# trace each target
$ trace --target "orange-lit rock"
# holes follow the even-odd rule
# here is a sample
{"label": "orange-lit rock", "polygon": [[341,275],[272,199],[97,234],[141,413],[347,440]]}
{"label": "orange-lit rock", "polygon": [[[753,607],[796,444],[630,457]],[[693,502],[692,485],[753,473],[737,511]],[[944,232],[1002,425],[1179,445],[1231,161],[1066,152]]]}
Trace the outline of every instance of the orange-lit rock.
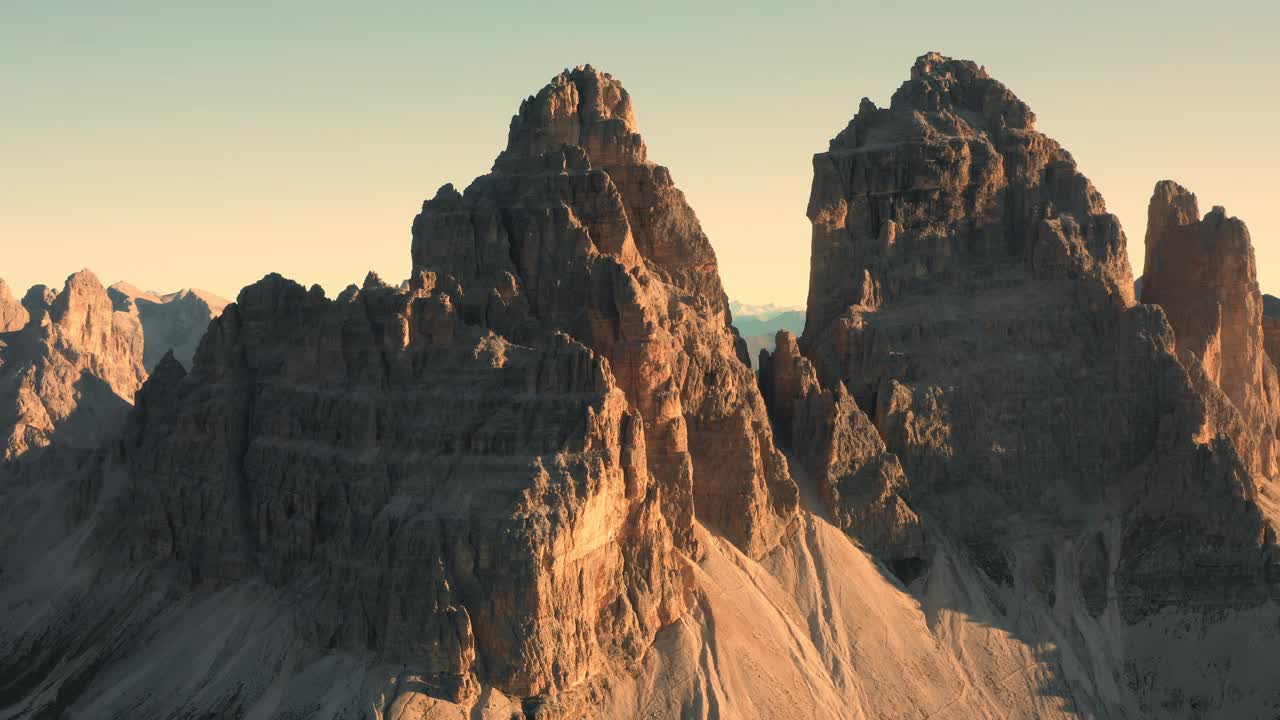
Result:
{"label": "orange-lit rock", "polygon": [[133,396],[147,376],[142,364],[143,338],[141,325],[134,315],[115,311],[105,288],[88,270],[71,275],[58,294],[40,286],[30,289],[23,301],[31,320],[22,329],[8,333],[0,350],[0,432],[4,432],[4,445],[0,449],[0,459],[11,460],[31,450],[57,442],[92,449],[116,432]]}
{"label": "orange-lit rock", "polygon": [[607,359],[629,403],[644,419],[649,468],[662,487],[666,514],[680,546],[691,550],[693,517],[724,533],[749,555],[758,557],[773,546],[794,515],[797,494],[784,459],[774,446],[772,431],[741,341],[733,330],[710,244],[667,169],[648,161],[628,94],[615,79],[588,66],[564,72],[524,104],[512,122],[509,141],[490,174],[477,178],[463,194],[446,185],[414,221],[413,266],[452,277],[462,286],[462,316],[487,323],[518,343],[531,334],[562,330]]}
{"label": "orange-lit rock", "polygon": [[1215,207],[1202,218],[1195,195],[1172,181],[1158,182],[1149,206],[1142,302],[1161,305],[1174,330],[1179,358],[1188,364],[1198,364],[1209,381],[1221,389],[1239,413],[1245,427],[1232,434],[1254,473],[1273,478],[1277,471],[1277,430],[1280,425],[1280,385],[1273,360],[1268,356],[1263,313],[1263,299],[1257,283],[1254,252],[1247,227],[1237,218],[1227,216],[1223,207]]}

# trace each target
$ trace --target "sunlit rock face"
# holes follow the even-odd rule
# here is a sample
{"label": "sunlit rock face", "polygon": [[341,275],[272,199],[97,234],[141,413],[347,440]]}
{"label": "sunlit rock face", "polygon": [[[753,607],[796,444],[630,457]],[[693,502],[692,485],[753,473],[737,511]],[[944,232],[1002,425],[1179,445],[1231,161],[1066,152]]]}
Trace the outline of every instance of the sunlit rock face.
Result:
{"label": "sunlit rock face", "polygon": [[5,302],[8,288],[0,288],[0,302],[12,320],[11,329],[0,336],[0,431],[4,437],[0,460],[11,461],[33,450],[59,443],[87,449],[97,447],[118,428],[136,391],[147,377],[142,364],[143,339],[141,326],[134,315],[115,311],[109,295],[93,273],[86,270],[69,276],[60,293],[38,285],[25,294],[20,312]]}
{"label": "sunlit rock face", "polygon": [[658,507],[659,492],[646,469],[643,426],[617,387],[607,362],[565,335],[548,334],[531,345],[517,345],[460,318],[458,288],[424,272],[406,293],[371,280],[333,300],[274,275],[246,289],[209,330],[189,376],[168,356],[145,389],[123,445],[133,479],[128,506],[145,509],[131,534],[136,547],[176,563],[190,585],[209,588],[259,578],[276,587],[307,588],[311,640],[332,647],[373,650],[386,661],[408,664],[448,698],[473,701],[480,679],[524,696],[576,685],[597,667],[644,650],[658,628],[684,609],[668,531]]}
{"label": "sunlit rock face", "polygon": [[627,92],[612,77],[587,66],[561,74],[535,96],[525,101],[512,121],[509,142],[489,174],[477,179],[461,194],[446,185],[414,221],[413,265],[452,277],[462,286],[461,314],[517,341],[553,330],[565,332],[608,360],[629,405],[644,419],[648,465],[662,490],[665,514],[680,547],[693,552],[693,517],[721,532],[755,558],[772,548],[794,515],[797,495],[784,459],[774,446],[772,432],[740,339],[733,330],[710,244],[666,168],[648,162]]}
{"label": "sunlit rock face", "polygon": [[[1249,463],[1233,447],[1229,419],[1177,361],[1174,330],[1156,306],[1135,304],[1124,234],[1065,149],[1035,129],[1035,115],[1011,91],[972,62],[922,55],[885,110],[865,100],[854,119],[815,160],[808,214],[813,224],[809,304],[805,331],[794,348],[780,338],[778,352],[762,361],[762,378],[781,437],[820,485],[829,511],[853,535],[912,580],[923,572],[922,593],[935,592],[937,564],[970,563],[984,573],[1002,607],[1039,607],[1060,629],[1049,633],[1024,616],[1008,618],[1007,625],[1036,638],[1056,637],[1088,664],[1106,644],[1133,665],[1098,664],[1097,673],[1150,673],[1128,683],[1136,702],[1165,702],[1184,685],[1138,628],[1162,613],[1191,613],[1207,626],[1222,612],[1273,610],[1277,587],[1274,514]],[[1097,622],[1119,633],[1114,641],[1095,641]],[[1160,286],[1147,272],[1145,295]]]}
{"label": "sunlit rock face", "polygon": [[1178,355],[1195,377],[1200,374],[1223,392],[1240,417],[1231,419],[1238,427],[1232,436],[1253,473],[1270,479],[1277,475],[1277,427],[1280,422],[1280,388],[1273,360],[1267,353],[1263,297],[1257,284],[1255,256],[1248,229],[1240,219],[1228,216],[1221,206],[1201,217],[1195,194],[1171,181],[1158,182],[1150,202],[1146,241],[1146,261],[1142,302],[1160,304],[1174,330]]}

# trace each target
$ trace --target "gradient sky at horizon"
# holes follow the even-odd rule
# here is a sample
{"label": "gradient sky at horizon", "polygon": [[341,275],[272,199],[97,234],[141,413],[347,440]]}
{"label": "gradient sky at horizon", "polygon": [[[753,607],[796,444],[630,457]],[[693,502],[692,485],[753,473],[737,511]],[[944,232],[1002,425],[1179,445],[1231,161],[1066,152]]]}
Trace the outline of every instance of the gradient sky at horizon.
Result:
{"label": "gradient sky at horizon", "polygon": [[1146,204],[1155,181],[1172,177],[1198,194],[1202,211],[1221,204],[1251,227],[1263,291],[1280,294],[1280,220],[1272,177],[1280,159],[1276,4],[1259,2],[1049,3],[976,0],[965,3],[707,3],[659,1],[618,6],[553,1],[452,4],[299,2],[166,3],[57,1],[20,4],[11,0],[0,11],[0,272],[19,291],[36,282],[55,284],[80,267],[161,292],[194,285],[233,298],[239,288],[273,271],[335,293],[373,268],[390,281],[409,272],[409,226],[421,203],[446,181],[461,188],[490,167],[518,104],[563,68],[588,62],[615,75],[631,91],[651,159],[668,166],[713,240],[728,294],[744,302],[802,304],[808,287],[810,159],[848,122],[864,95],[884,105],[919,54],[932,49],[981,62],[1037,112],[1039,128],[1067,147],[1125,225],[1135,276],[1141,268]]}

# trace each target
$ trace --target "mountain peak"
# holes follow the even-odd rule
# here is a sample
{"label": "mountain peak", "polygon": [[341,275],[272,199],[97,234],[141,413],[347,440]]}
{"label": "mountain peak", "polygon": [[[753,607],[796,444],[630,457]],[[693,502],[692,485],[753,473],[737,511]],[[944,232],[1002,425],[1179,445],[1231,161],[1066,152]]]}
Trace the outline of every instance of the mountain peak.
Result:
{"label": "mountain peak", "polygon": [[1034,128],[1035,116],[1031,109],[1002,83],[992,78],[985,68],[969,60],[954,59],[935,52],[929,52],[917,59],[911,70],[910,78],[892,95],[891,108],[897,111],[950,112],[961,116],[970,123],[993,129],[1007,128],[1029,130]]}
{"label": "mountain peak", "polygon": [[508,144],[495,166],[533,159],[566,146],[578,146],[587,152],[593,164],[636,164],[646,162],[646,149],[639,135],[630,95],[614,77],[587,64],[559,73],[536,94],[523,101],[518,112],[511,120]]}

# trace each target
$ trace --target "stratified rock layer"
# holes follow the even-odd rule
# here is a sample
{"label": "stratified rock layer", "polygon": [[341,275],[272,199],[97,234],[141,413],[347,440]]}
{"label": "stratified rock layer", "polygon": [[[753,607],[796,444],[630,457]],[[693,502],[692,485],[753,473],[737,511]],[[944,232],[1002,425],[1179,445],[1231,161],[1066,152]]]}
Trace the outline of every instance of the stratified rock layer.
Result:
{"label": "stratified rock layer", "polygon": [[[957,562],[979,568],[1000,608],[1019,608],[1000,622],[1030,640],[1056,643],[1097,677],[1121,677],[1127,697],[1064,666],[1078,704],[1102,708],[1157,702],[1176,715],[1207,701],[1227,709],[1233,701],[1220,696],[1185,705],[1185,679],[1155,660],[1178,644],[1171,634],[1154,647],[1138,628],[1161,613],[1196,613],[1203,627],[1225,612],[1274,611],[1277,586],[1274,522],[1212,399],[1202,395],[1174,356],[1174,333],[1158,308],[1135,304],[1121,226],[1063,148],[1034,129],[1034,115],[1026,105],[977,65],[932,54],[920,58],[886,110],[864,100],[856,118],[814,160],[814,179],[808,212],[813,225],[809,306],[799,359],[782,356],[770,362],[771,404],[775,417],[792,418],[789,443],[801,458],[839,443],[809,438],[812,396],[837,409],[845,389],[870,421],[851,411],[825,411],[831,434],[861,436],[849,458],[877,457],[879,439],[905,476],[877,469],[876,497],[897,499],[844,526],[874,549],[883,547],[884,527],[905,535],[917,514],[937,546],[920,587],[926,598],[950,592],[943,578]],[[865,472],[856,461],[834,473],[849,484]],[[801,360],[812,364],[815,380],[793,381]],[[823,481],[822,462],[804,462]],[[1100,657],[1127,657],[1122,668]]]}
{"label": "stratified rock layer", "polygon": [[0,350],[0,430],[4,437],[0,460],[9,461],[31,450],[59,442],[91,449],[115,432],[134,395],[147,376],[142,364],[143,331],[135,316],[115,311],[106,290],[90,271],[82,271],[69,277],[59,294],[37,285],[27,292],[22,305],[30,319],[22,329],[6,334]]}
{"label": "stratified rock layer", "polygon": [[644,419],[649,468],[662,486],[667,516],[680,546],[691,550],[693,516],[722,532],[747,553],[757,557],[774,546],[795,512],[797,493],[781,453],[775,448],[766,412],[739,339],[733,331],[710,244],[666,168],[648,162],[626,91],[610,76],[587,66],[563,73],[537,95],[526,100],[512,123],[509,141],[490,174],[477,179],[462,195],[445,185],[414,221],[413,266],[453,277],[463,286],[462,314],[516,340],[553,329],[565,332],[608,359],[629,403]]}
{"label": "stratified rock layer", "polygon": [[1273,360],[1268,356],[1264,329],[1263,298],[1257,283],[1254,253],[1247,227],[1237,218],[1228,218],[1223,208],[1216,207],[1201,219],[1196,196],[1170,180],[1156,185],[1149,207],[1142,302],[1160,304],[1174,330],[1179,358],[1192,367],[1193,377],[1200,372],[1226,395],[1244,423],[1240,431],[1232,433],[1240,452],[1254,473],[1273,478],[1277,471],[1277,430],[1280,425],[1280,386]]}
{"label": "stratified rock layer", "polygon": [[523,696],[580,684],[594,669],[636,657],[684,607],[667,531],[645,462],[643,424],[629,409],[605,361],[564,335],[548,334],[531,346],[517,345],[459,318],[457,284],[436,285],[435,275],[421,274],[407,293],[371,281],[333,301],[275,275],[245,289],[209,331],[188,377],[169,355],[145,390],[123,445],[133,481],[124,505],[142,510],[132,535],[137,552],[175,560],[189,584],[214,588],[259,577],[276,587],[307,588],[311,640],[324,646],[370,651],[425,678],[437,696],[474,701],[478,678]]}

